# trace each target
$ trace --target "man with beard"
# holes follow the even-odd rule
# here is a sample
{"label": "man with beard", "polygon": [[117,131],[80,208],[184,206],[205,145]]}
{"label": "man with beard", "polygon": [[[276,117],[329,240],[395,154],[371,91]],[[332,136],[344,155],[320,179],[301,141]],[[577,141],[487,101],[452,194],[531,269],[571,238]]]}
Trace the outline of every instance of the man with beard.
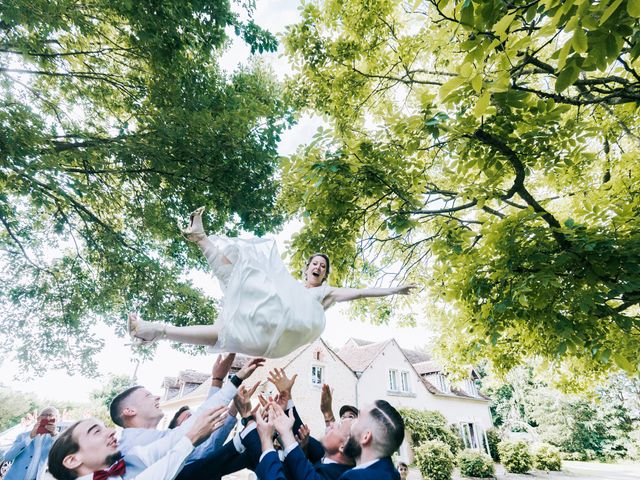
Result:
{"label": "man with beard", "polygon": [[[49,471],[57,480],[106,480],[110,478],[136,480],[173,480],[197,444],[223,425],[227,412],[226,407],[216,407],[199,414],[191,423],[188,431],[176,443],[166,436],[150,444],[131,448],[123,458],[113,429],[106,428],[101,421],[94,418],[78,421],[60,435],[51,448],[48,459]],[[137,474],[128,474],[127,467],[133,467]]]}
{"label": "man with beard", "polygon": [[399,448],[404,439],[404,421],[396,409],[384,400],[377,400],[371,405],[361,410],[357,419],[353,421],[349,438],[344,450],[345,454],[356,459],[356,466],[342,475],[340,480],[400,480],[400,476],[391,459],[391,455]]}

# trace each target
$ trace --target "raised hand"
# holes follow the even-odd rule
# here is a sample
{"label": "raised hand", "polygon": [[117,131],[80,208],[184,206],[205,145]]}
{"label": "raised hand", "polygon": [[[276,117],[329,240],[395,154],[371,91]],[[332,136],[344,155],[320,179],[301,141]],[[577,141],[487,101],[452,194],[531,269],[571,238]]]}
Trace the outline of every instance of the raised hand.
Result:
{"label": "raised hand", "polygon": [[268,379],[277,389],[280,393],[284,392],[288,392],[290,398],[292,389],[292,388],[297,378],[297,374],[293,375],[293,377],[289,378],[283,368],[276,368],[269,372]]}
{"label": "raised hand", "polygon": [[204,412],[196,418],[188,433],[185,435],[191,442],[195,446],[210,436],[212,432],[222,427],[228,414],[228,407],[215,407]]}
{"label": "raised hand", "polygon": [[263,407],[258,411],[256,417],[255,415],[256,421],[257,429],[261,443],[263,452],[274,448],[273,445],[273,436],[275,429],[272,419],[273,415],[272,411]]}
{"label": "raised hand", "polygon": [[236,355],[235,353],[231,353],[225,356],[218,355],[213,365],[212,370],[212,386],[222,386],[222,383],[227,376]]}
{"label": "raised hand", "polygon": [[261,381],[257,381],[252,388],[248,388],[243,385],[240,386],[236,395],[233,400],[236,408],[241,417],[244,418],[250,415],[252,410],[251,398],[259,386]]}
{"label": "raised hand", "polygon": [[245,364],[236,374],[241,380],[245,380],[251,376],[256,369],[264,365],[265,359],[263,358],[255,358]]}
{"label": "raised hand", "polygon": [[332,409],[332,392],[330,386],[327,384],[323,384],[322,387],[320,401],[320,409],[324,417],[325,421],[327,425],[335,421],[335,418]]}
{"label": "raised hand", "polygon": [[296,441],[292,431],[295,420],[292,410],[287,415],[281,407],[274,403],[270,403],[270,413],[274,427],[279,434],[283,444],[283,447],[287,447]]}
{"label": "raised hand", "polygon": [[305,450],[309,442],[310,432],[308,425],[305,424],[301,425],[295,438],[298,443],[303,450]]}
{"label": "raised hand", "polygon": [[410,284],[408,285],[403,285],[395,288],[395,292],[396,294],[405,295],[411,294],[413,289],[417,289],[418,285],[414,284]]}

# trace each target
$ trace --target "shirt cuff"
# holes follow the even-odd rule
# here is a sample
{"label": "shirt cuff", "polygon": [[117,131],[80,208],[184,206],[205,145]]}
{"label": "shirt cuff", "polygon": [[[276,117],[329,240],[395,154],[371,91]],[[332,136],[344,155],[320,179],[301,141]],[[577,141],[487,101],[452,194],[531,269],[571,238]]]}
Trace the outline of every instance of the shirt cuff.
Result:
{"label": "shirt cuff", "polygon": [[289,410],[295,406],[293,400],[290,399],[287,403],[286,408],[286,410]]}
{"label": "shirt cuff", "polygon": [[284,449],[284,455],[285,459],[297,446],[298,448],[298,443],[296,442],[293,443]]}
{"label": "shirt cuff", "polygon": [[275,449],[271,449],[264,451],[261,455],[259,461],[262,461],[264,457],[268,454],[272,452],[275,452]]}
{"label": "shirt cuff", "polygon": [[240,454],[244,453],[246,449],[246,447],[242,444],[240,434],[238,434],[233,437],[232,441],[236,451]]}
{"label": "shirt cuff", "polygon": [[209,390],[209,397],[214,395],[216,393],[221,390],[221,387],[213,386],[211,386]]}

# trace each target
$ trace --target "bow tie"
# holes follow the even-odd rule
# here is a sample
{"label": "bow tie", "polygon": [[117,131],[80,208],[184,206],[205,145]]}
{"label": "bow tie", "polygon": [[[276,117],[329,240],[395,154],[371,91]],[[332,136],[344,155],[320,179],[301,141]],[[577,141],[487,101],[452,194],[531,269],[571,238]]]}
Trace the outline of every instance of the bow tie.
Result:
{"label": "bow tie", "polygon": [[93,480],[106,480],[110,477],[117,476],[122,476],[125,472],[126,468],[124,459],[121,458],[108,469],[106,470],[102,470],[94,472],[93,476]]}

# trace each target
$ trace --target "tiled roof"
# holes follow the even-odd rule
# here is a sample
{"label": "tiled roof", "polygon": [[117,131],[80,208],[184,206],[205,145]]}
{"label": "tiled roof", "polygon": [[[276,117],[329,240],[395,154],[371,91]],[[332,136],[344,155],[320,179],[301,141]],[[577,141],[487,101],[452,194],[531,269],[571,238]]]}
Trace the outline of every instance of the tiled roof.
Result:
{"label": "tiled roof", "polygon": [[368,343],[361,346],[356,346],[352,343],[348,343],[344,346],[336,351],[336,352],[351,369],[355,372],[363,372],[384,349],[391,340],[375,343]]}
{"label": "tiled roof", "polygon": [[192,370],[185,370],[180,372],[178,376],[178,380],[182,383],[193,383],[200,384],[208,380],[212,376],[208,373],[203,373]]}
{"label": "tiled roof", "polygon": [[425,361],[412,364],[416,370],[418,374],[423,375],[438,372],[442,370],[442,368],[436,361],[430,360],[432,361]]}
{"label": "tiled roof", "polygon": [[432,357],[427,353],[415,350],[402,348],[405,355],[411,364],[416,364],[424,362],[431,361]]}

